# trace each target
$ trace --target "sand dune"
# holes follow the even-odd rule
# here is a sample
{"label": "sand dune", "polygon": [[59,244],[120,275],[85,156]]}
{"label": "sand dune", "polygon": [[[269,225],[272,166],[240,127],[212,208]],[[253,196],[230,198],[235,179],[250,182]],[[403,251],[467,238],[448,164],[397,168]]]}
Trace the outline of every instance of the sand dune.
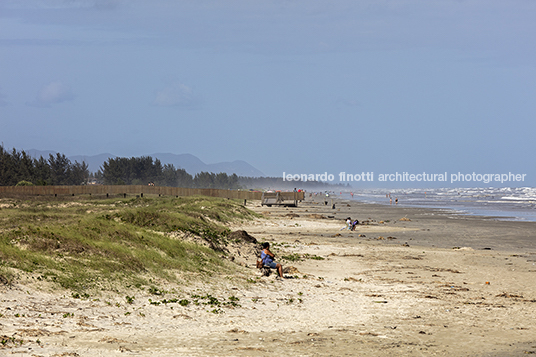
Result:
{"label": "sand dune", "polygon": [[[3,338],[0,354],[38,356],[117,356],[132,355],[153,356],[263,356],[267,355],[302,356],[327,355],[420,356],[425,355],[498,356],[519,355],[536,353],[536,331],[533,323],[536,312],[536,250],[531,242],[535,225],[518,222],[499,222],[481,218],[453,217],[444,212],[340,202],[335,210],[309,198],[297,208],[260,207],[257,203],[249,207],[264,214],[268,218],[233,226],[233,229],[244,229],[260,241],[271,241],[276,255],[292,255],[302,257],[299,261],[283,262],[284,266],[293,268],[285,280],[275,280],[275,274],[264,278],[254,267],[254,258],[238,277],[221,277],[212,283],[179,287],[176,293],[163,296],[140,295],[139,291],[130,305],[123,295],[106,295],[98,299],[76,299],[71,296],[48,292],[47,287],[21,282],[13,287],[1,287],[0,327]],[[369,223],[359,226],[355,232],[341,230],[348,215]],[[171,298],[190,300],[185,307]],[[222,303],[209,305],[210,297]]]}

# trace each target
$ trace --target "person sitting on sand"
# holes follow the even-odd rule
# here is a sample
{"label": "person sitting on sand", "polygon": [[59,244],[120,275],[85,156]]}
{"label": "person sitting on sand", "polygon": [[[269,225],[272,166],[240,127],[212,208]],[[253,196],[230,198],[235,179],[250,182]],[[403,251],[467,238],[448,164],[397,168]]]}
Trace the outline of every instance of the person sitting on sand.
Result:
{"label": "person sitting on sand", "polygon": [[359,222],[356,218],[356,220],[352,222],[352,225],[351,230],[354,231],[355,231],[356,226],[360,223]]}
{"label": "person sitting on sand", "polygon": [[274,261],[275,255],[269,250],[270,244],[266,242],[262,244],[261,259],[264,265],[277,270],[279,277],[283,278],[283,269],[281,264]]}
{"label": "person sitting on sand", "polygon": [[339,230],[341,230],[341,231],[345,229],[350,230],[351,230],[351,222],[352,222],[350,217],[348,217],[345,222],[347,224]]}

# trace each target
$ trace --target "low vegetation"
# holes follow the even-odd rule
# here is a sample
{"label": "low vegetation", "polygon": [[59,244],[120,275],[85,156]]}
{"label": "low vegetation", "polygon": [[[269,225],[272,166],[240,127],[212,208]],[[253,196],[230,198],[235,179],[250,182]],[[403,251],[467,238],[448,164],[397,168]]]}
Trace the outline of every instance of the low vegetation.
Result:
{"label": "low vegetation", "polygon": [[[212,275],[216,271],[229,272],[234,268],[221,259],[222,252],[216,248],[225,246],[229,229],[224,225],[234,220],[249,219],[256,215],[237,202],[220,198],[194,197],[166,198],[162,197],[97,199],[89,197],[83,198],[46,198],[42,197],[23,200],[5,199],[0,201],[0,283],[9,284],[15,281],[21,272],[32,279],[48,281],[81,295],[100,290],[117,291],[117,286],[144,288],[150,288],[154,279],[175,283],[185,276],[191,277]],[[209,243],[209,247],[188,242],[176,238],[170,233],[179,231],[183,234],[198,236]]]}

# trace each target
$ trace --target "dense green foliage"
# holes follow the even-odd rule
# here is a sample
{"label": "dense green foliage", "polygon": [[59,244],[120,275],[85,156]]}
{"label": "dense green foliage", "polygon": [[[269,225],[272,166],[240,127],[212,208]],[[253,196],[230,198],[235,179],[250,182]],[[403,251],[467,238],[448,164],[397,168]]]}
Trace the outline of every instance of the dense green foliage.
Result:
{"label": "dense green foliage", "polygon": [[24,151],[13,149],[10,153],[0,146],[0,185],[4,186],[27,185],[77,185],[86,184],[90,177],[95,178],[97,183],[111,185],[142,185],[153,184],[159,186],[194,188],[236,189],[240,187],[237,174],[216,173],[202,172],[192,176],[183,169],[177,169],[171,164],[162,165],[161,161],[152,157],[112,158],[108,159],[97,173],[89,174],[87,163],[72,163],[64,154],[49,155],[48,160],[41,157],[37,159],[32,158]]}
{"label": "dense green foliage", "polygon": [[122,185],[141,184],[145,185],[151,183],[160,186],[192,188],[202,188],[235,189],[240,188],[238,182],[238,178],[237,174],[229,175],[225,173],[214,173],[202,172],[197,174],[193,177],[183,169],[176,169],[173,165],[169,164],[164,165],[157,159],[153,161],[153,157],[147,157],[117,158],[111,158],[102,165],[102,172],[98,173],[98,177],[102,177],[102,183],[109,185]]}
{"label": "dense green foliage", "polygon": [[31,185],[77,185],[86,184],[89,178],[94,179],[96,183],[110,185],[143,185],[152,184],[160,186],[189,188],[240,189],[246,188],[263,190],[264,189],[292,190],[298,188],[310,190],[325,190],[349,187],[348,184],[335,184],[319,181],[291,181],[285,180],[281,177],[240,177],[235,174],[203,172],[198,173],[193,176],[181,168],[177,169],[171,164],[162,164],[160,160],[149,156],[125,158],[123,157],[109,158],[97,173],[89,173],[87,163],[73,163],[64,154],[49,155],[48,161],[42,157],[36,160],[23,151],[19,152],[14,149],[10,153],[0,146],[0,186]]}
{"label": "dense green foliage", "polygon": [[89,175],[88,167],[86,163],[73,163],[63,154],[49,155],[48,161],[41,156],[38,160],[33,158],[23,151],[19,152],[14,148],[10,153],[0,146],[0,185],[5,186],[26,185],[30,184],[39,185],[80,185],[86,183]]}
{"label": "dense green foliage", "polygon": [[141,157],[123,158],[109,158],[102,166],[102,172],[97,172],[97,179],[108,185],[116,185],[144,184],[153,183],[158,186],[193,188],[236,189],[242,188],[261,189],[267,188],[292,190],[298,188],[312,190],[327,190],[337,188],[347,188],[349,184],[335,184],[318,181],[286,181],[280,177],[240,177],[235,174],[201,172],[192,177],[183,169],[177,169],[171,164],[164,165],[157,159],[153,161],[153,157]]}
{"label": "dense green foliage", "polygon": [[[39,280],[46,280],[78,292],[90,290],[115,290],[120,282],[124,287],[135,286],[151,286],[150,279],[160,279],[174,283],[187,272],[189,276],[212,274],[215,270],[225,271],[230,269],[221,258],[222,251],[216,248],[226,245],[229,230],[222,224],[237,219],[247,219],[256,215],[234,201],[207,197],[112,199],[69,199],[49,199],[42,197],[29,200],[4,199],[0,203],[0,224],[3,228],[0,232],[0,282],[6,283],[14,280],[12,268],[28,273]],[[177,238],[172,232],[197,236],[209,243],[209,247],[186,242]]]}

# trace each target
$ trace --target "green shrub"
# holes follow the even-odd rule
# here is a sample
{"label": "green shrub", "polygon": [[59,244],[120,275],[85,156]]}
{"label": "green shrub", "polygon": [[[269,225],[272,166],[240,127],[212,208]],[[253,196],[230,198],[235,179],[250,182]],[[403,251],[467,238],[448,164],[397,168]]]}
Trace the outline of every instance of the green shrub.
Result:
{"label": "green shrub", "polygon": [[[0,219],[3,229],[0,239],[0,283],[11,283],[14,278],[10,268],[38,274],[41,279],[45,279],[81,295],[88,290],[117,290],[119,286],[153,287],[148,277],[154,277],[169,282],[179,282],[178,276],[205,276],[217,271],[228,272],[233,267],[220,258],[221,253],[216,250],[221,245],[225,245],[229,231],[222,223],[257,216],[236,201],[205,197],[112,199],[78,198],[53,198],[42,197],[24,200],[5,200],[10,204],[0,210]],[[210,248],[176,239],[168,234],[177,231],[198,235],[212,243]]]}

